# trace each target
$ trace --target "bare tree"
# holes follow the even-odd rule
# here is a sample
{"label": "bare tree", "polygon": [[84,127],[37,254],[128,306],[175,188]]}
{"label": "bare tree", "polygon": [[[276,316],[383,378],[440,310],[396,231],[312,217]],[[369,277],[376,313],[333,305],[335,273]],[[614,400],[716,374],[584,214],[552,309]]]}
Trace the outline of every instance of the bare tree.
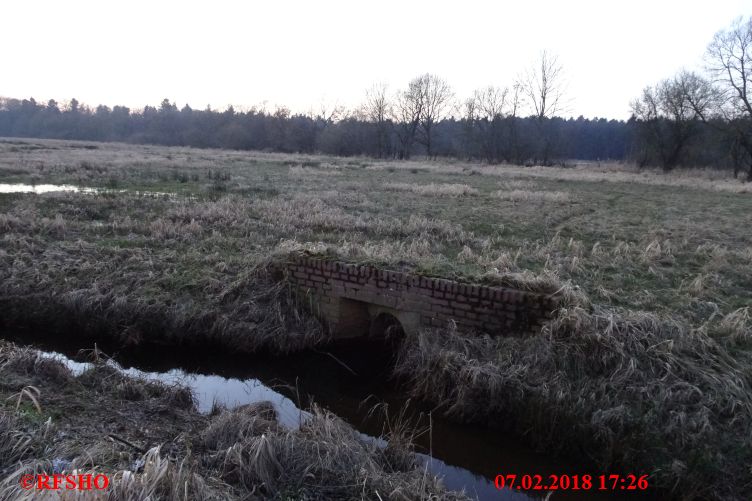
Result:
{"label": "bare tree", "polygon": [[547,120],[564,111],[564,96],[566,88],[564,79],[563,68],[559,62],[557,56],[543,50],[537,63],[529,69],[519,83],[521,92],[526,99],[528,105],[537,119],[538,130],[541,142],[540,151],[541,159],[544,164],[549,164],[552,152],[554,140],[552,131],[546,125]]}
{"label": "bare tree", "polygon": [[691,108],[695,118],[699,119],[706,123],[716,115],[722,104],[721,95],[708,79],[694,72],[681,71],[677,77],[676,82],[687,103]]}
{"label": "bare tree", "polygon": [[471,96],[463,102],[463,110],[465,150],[469,157],[471,150],[475,154],[480,153],[480,157],[491,163],[505,161],[520,162],[520,158],[517,129],[517,120],[522,98],[520,83],[515,83],[511,88],[490,86],[475,90]]}
{"label": "bare tree", "polygon": [[[709,70],[720,87],[723,99],[723,105],[720,109],[729,126],[733,143],[745,151],[748,170],[747,180],[752,182],[752,104],[749,96],[752,85],[752,16],[745,21],[742,17],[734,21],[730,27],[717,33],[707,49],[706,57]],[[735,176],[739,164],[735,162]]]}
{"label": "bare tree", "polygon": [[392,114],[391,103],[388,94],[388,87],[385,83],[374,84],[374,85],[366,91],[366,101],[364,105],[364,110],[365,118],[376,125],[377,143],[378,157],[381,158],[384,156],[387,139],[387,127],[389,118]]}
{"label": "bare tree", "polygon": [[477,138],[476,130],[478,121],[479,120],[475,97],[473,96],[465,100],[462,105],[463,121],[462,149],[467,159],[472,159],[474,154]]}
{"label": "bare tree", "polygon": [[409,158],[415,141],[417,131],[420,125],[425,105],[425,92],[421,76],[412,80],[409,84],[406,90],[398,92],[395,98],[395,104],[393,109],[394,119],[397,125],[397,134],[400,145],[399,157],[405,159]]}
{"label": "bare tree", "polygon": [[563,68],[558,61],[558,57],[547,52],[543,51],[537,64],[528,71],[520,83],[522,92],[526,98],[531,110],[538,119],[550,118],[563,111],[565,87]]}
{"label": "bare tree", "polygon": [[319,104],[318,110],[316,111],[311,107],[307,114],[313,121],[320,122],[325,126],[330,125],[342,119],[346,118],[347,114],[347,110],[344,106],[340,105],[336,102],[332,103],[327,102],[322,98]]}
{"label": "bare tree", "polygon": [[508,122],[509,132],[508,136],[509,140],[509,160],[518,164],[522,162],[522,158],[521,149],[519,144],[518,131],[518,114],[522,101],[522,89],[519,82],[515,82],[511,89],[511,93],[509,97],[509,111],[507,120]]}
{"label": "bare tree", "polygon": [[504,121],[507,111],[507,100],[509,96],[509,89],[490,86],[485,88],[476,90],[466,107],[472,106],[474,114],[472,118],[474,127],[477,132],[479,142],[484,158],[490,162],[497,162],[509,156],[504,145],[505,141],[504,132]]}
{"label": "bare tree", "polygon": [[646,87],[640,99],[631,102],[632,111],[646,144],[655,151],[665,171],[669,171],[676,167],[691,139],[697,134],[699,122],[706,121],[715,101],[715,94],[709,82],[693,72],[682,71],[673,78],[664,80],[654,87]]}
{"label": "bare tree", "polygon": [[427,157],[433,157],[433,142],[436,124],[445,118],[452,107],[454,94],[449,84],[443,79],[435,75],[427,73],[415,79],[421,88],[421,93],[423,97],[423,105],[420,117],[419,142],[425,146]]}
{"label": "bare tree", "polygon": [[491,86],[474,91],[473,98],[481,118],[491,121],[496,118],[502,117],[505,113],[509,92],[509,88],[502,88]]}

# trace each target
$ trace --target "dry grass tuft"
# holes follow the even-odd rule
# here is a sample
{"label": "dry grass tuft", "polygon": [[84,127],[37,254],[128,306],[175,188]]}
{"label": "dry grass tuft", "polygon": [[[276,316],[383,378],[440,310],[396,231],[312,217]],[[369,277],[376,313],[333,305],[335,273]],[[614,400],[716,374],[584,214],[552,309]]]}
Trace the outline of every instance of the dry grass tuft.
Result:
{"label": "dry grass tuft", "polygon": [[752,308],[748,307],[743,307],[724,315],[718,325],[718,331],[723,335],[727,336],[732,343],[739,345],[749,345],[752,341]]}
{"label": "dry grass tuft", "polygon": [[432,196],[444,196],[453,197],[473,195],[477,195],[480,191],[466,184],[440,184],[434,183],[426,184],[396,183],[386,183],[386,190],[397,191],[402,191],[409,192],[421,195]]}
{"label": "dry grass tuft", "polygon": [[213,500],[227,499],[234,489],[216,479],[207,479],[198,472],[199,468],[194,459],[189,456],[177,462],[162,456],[159,446],[149,450],[141,459],[142,467],[138,473],[128,470],[121,470],[112,475],[112,486],[108,491],[109,499],[162,499],[178,501],[186,501],[190,499]]}
{"label": "dry grass tuft", "polygon": [[289,174],[295,177],[300,176],[335,176],[342,174],[337,170],[329,168],[319,168],[307,167],[303,165],[296,166],[291,166],[289,169]]}
{"label": "dry grass tuft", "polygon": [[540,184],[531,179],[506,179],[498,184],[503,188],[503,191],[512,191],[516,190],[531,191],[535,191],[535,188],[540,188]]}
{"label": "dry grass tuft", "polygon": [[472,238],[472,234],[463,230],[462,226],[442,220],[413,214],[405,218],[383,217],[350,213],[339,207],[329,204],[320,198],[303,195],[296,195],[290,199],[283,197],[255,201],[251,209],[266,223],[275,227],[277,231],[283,231],[288,237],[313,231],[331,231],[345,234],[354,232],[363,233],[381,238],[400,238],[424,235],[451,242],[463,242]]}
{"label": "dry grass tuft", "polygon": [[16,414],[4,410],[0,410],[0,478],[5,470],[19,462],[29,458],[42,447],[42,433],[37,433],[36,429],[24,430],[25,426]]}
{"label": "dry grass tuft", "polygon": [[[458,493],[442,492],[436,478],[422,473],[414,459],[408,462],[394,460],[398,455],[388,448],[382,448],[374,441],[367,441],[338,418],[330,413],[314,407],[310,419],[304,422],[298,431],[281,430],[245,437],[230,447],[216,452],[213,460],[221,466],[223,479],[232,484],[239,484],[266,497],[291,497],[302,499],[467,499]],[[401,447],[395,442],[394,447]]]}
{"label": "dry grass tuft", "polygon": [[493,193],[493,197],[503,200],[518,201],[533,201],[554,202],[561,203],[570,201],[570,197],[569,193],[560,191],[532,191],[515,189],[511,191],[499,190]]}
{"label": "dry grass tuft", "polygon": [[61,385],[68,383],[72,380],[73,376],[69,369],[58,361],[48,357],[41,356],[39,352],[31,348],[26,347],[22,348],[11,347],[10,345],[0,344],[0,371],[8,371],[26,376]]}
{"label": "dry grass tuft", "polygon": [[220,412],[201,433],[200,440],[203,446],[215,450],[220,450],[228,448],[246,437],[260,435],[271,432],[277,432],[281,430],[277,420],[276,412],[273,406],[267,402],[262,402],[244,406],[228,411]]}

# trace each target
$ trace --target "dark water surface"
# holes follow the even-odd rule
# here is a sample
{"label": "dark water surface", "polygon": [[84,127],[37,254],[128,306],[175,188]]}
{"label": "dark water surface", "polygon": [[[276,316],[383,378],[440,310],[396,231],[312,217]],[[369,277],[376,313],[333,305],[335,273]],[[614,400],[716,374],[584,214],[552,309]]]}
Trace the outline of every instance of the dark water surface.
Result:
{"label": "dark water surface", "polygon": [[[295,428],[308,413],[304,410],[313,402],[333,412],[370,439],[379,441],[388,427],[383,410],[385,405],[392,420],[403,410],[422,431],[416,438],[416,449],[430,472],[442,477],[447,488],[463,491],[480,500],[521,500],[540,499],[551,493],[550,499],[647,499],[646,493],[638,491],[622,492],[583,491],[529,492],[496,489],[493,480],[497,474],[540,475],[598,475],[593,471],[571,459],[556,458],[533,450],[518,439],[506,433],[475,426],[452,423],[424,404],[410,401],[389,377],[391,353],[381,344],[359,342],[281,357],[234,355],[208,349],[201,350],[175,349],[163,346],[111,351],[104,340],[98,343],[98,348],[112,356],[126,372],[152,379],[187,385],[194,391],[200,412],[208,412],[215,401],[229,407],[260,401],[270,401],[275,407],[283,424]],[[69,342],[65,336],[41,336],[26,332],[0,332],[0,336],[22,345],[30,345],[65,361],[74,372],[84,371],[87,365],[81,361],[78,350],[94,348],[94,340]]]}

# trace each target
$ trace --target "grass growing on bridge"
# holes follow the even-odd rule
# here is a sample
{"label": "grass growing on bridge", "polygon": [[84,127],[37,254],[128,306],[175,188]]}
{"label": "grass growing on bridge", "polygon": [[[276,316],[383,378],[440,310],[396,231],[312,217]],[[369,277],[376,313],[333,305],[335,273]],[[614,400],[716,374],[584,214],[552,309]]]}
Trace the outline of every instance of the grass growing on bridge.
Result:
{"label": "grass growing on bridge", "polygon": [[[124,192],[95,194],[0,195],[0,299],[6,324],[28,322],[32,313],[46,323],[72,311],[93,330],[117,335],[125,342],[139,343],[158,335],[168,343],[183,343],[197,337],[242,349],[298,349],[324,339],[316,323],[296,315],[272,280],[253,273],[273,254],[298,249],[333,250],[347,259],[372,262],[427,273],[560,285],[595,308],[576,315],[566,311],[544,336],[532,340],[425,340],[404,359],[416,393],[440,402],[457,390],[466,409],[455,415],[488,420],[514,412],[514,426],[541,432],[536,437],[550,447],[563,437],[562,448],[588,450],[603,466],[652,468],[655,480],[683,495],[715,495],[700,485],[727,485],[741,496],[751,481],[749,404],[752,355],[752,187],[712,171],[688,171],[670,175],[612,165],[565,168],[526,168],[445,162],[405,162],[101,144],[33,140],[23,144],[0,144],[0,182],[62,183],[120,189]],[[640,440],[654,440],[664,448],[651,460],[628,446],[619,446],[616,437],[638,449]],[[470,415],[492,397],[509,405],[487,405],[486,414]],[[442,368],[430,387],[425,378],[431,366]],[[623,407],[613,406],[606,389],[614,387]],[[171,192],[176,196],[138,195],[137,190]],[[570,436],[557,426],[570,422],[579,427]],[[538,384],[526,383],[514,374],[526,374]],[[565,395],[546,405],[546,395]],[[727,467],[735,472],[733,480],[722,474]],[[513,344],[515,357],[505,357]]]}

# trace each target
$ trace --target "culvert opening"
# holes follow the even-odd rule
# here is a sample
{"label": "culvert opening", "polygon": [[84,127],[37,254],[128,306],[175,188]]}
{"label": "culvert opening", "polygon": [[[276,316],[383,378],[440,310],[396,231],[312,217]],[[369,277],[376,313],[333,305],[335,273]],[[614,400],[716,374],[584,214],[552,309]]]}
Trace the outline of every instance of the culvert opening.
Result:
{"label": "culvert opening", "polygon": [[381,312],[372,317],[368,335],[369,339],[382,345],[387,353],[389,358],[388,365],[391,368],[395,363],[400,346],[404,341],[406,337],[405,329],[401,321],[395,316],[389,313]]}
{"label": "culvert opening", "polygon": [[401,341],[405,336],[405,331],[400,321],[394,316],[388,313],[383,312],[376,315],[371,321],[369,332],[369,337],[383,339],[390,342]]}

